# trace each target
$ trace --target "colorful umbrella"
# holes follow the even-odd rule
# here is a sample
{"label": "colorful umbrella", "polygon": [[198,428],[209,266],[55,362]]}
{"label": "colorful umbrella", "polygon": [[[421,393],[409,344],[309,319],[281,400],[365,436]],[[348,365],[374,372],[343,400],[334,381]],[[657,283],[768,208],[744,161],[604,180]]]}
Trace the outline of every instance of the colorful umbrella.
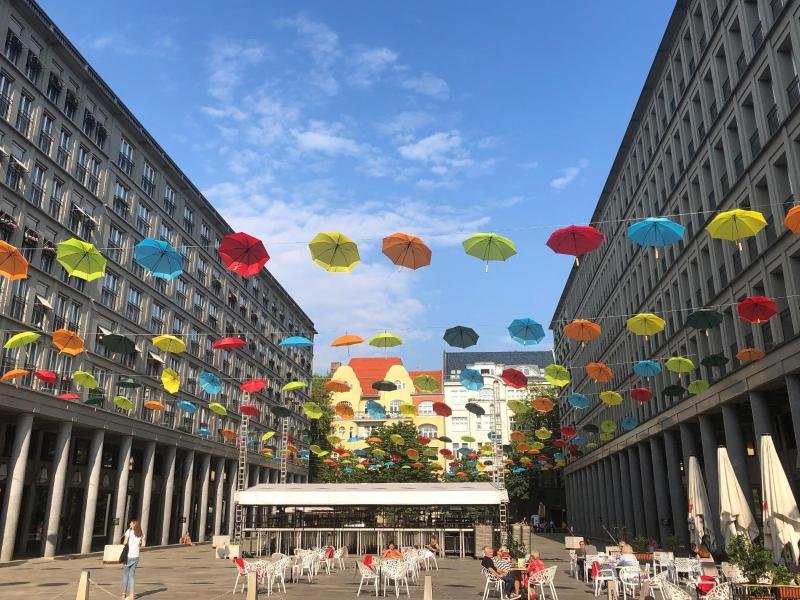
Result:
{"label": "colorful umbrella", "polygon": [[409,404],[401,404],[399,407],[400,414],[406,416],[416,416],[418,413],[416,406]]}
{"label": "colorful umbrella", "polygon": [[538,343],[545,337],[545,333],[541,324],[530,318],[523,318],[519,319],[514,319],[508,327],[508,331],[513,340],[523,345],[529,345]]}
{"label": "colorful umbrella", "polygon": [[477,416],[481,416],[485,414],[485,410],[478,404],[474,402],[469,402],[465,404],[465,409],[469,412]]}
{"label": "colorful umbrella", "polygon": [[535,398],[532,402],[532,408],[538,412],[545,413],[552,411],[555,406],[553,400],[545,396],[540,396]]}
{"label": "colorful umbrella", "polygon": [[721,312],[715,310],[703,309],[691,313],[687,318],[686,323],[689,327],[700,330],[707,330],[717,326],[722,322],[723,316]]}
{"label": "colorful umbrella", "polygon": [[349,346],[359,344],[364,342],[364,340],[361,336],[349,334],[345,334],[334,339],[331,343],[331,347],[336,347]]}
{"label": "colorful umbrella", "polygon": [[526,388],[528,384],[528,377],[522,372],[513,368],[505,368],[501,374],[501,378],[510,388],[519,389]]}
{"label": "colorful umbrella", "polygon": [[349,272],[360,262],[360,258],[357,246],[350,238],[339,232],[323,232],[317,234],[308,245],[313,261],[330,272]]}
{"label": "colorful umbrella", "polygon": [[703,392],[707,390],[710,386],[709,381],[702,379],[698,379],[700,380],[691,381],[687,387],[689,394],[698,394]]}
{"label": "colorful umbrella", "polygon": [[718,213],[706,227],[706,229],[713,238],[737,242],[741,251],[741,239],[755,235],[768,224],[761,212],[741,209],[734,209]]}
{"label": "colorful umbrella", "polygon": [[167,241],[150,238],[145,238],[134,246],[134,258],[144,269],[155,277],[170,280],[183,274],[183,256],[173,247]]}
{"label": "colorful umbrella", "polygon": [[535,437],[540,440],[545,440],[550,438],[552,434],[551,430],[545,427],[540,427],[534,431]]}
{"label": "colorful umbrella", "polygon": [[448,405],[443,402],[434,402],[432,406],[433,412],[438,416],[448,417],[452,415],[452,409]]}
{"label": "colorful umbrella", "polygon": [[57,244],[56,259],[70,276],[89,281],[102,277],[106,268],[106,260],[93,244],[81,240],[77,238],[71,238]]}
{"label": "colorful umbrella", "polygon": [[260,378],[255,378],[244,381],[240,384],[240,388],[243,392],[248,393],[256,393],[262,390],[268,384],[267,380]]}
{"label": "colorful umbrella", "polygon": [[99,390],[90,390],[84,404],[89,405],[99,406],[103,405],[104,401],[104,397],[103,393]]}
{"label": "colorful umbrella", "polygon": [[231,271],[245,278],[257,274],[270,258],[263,244],[259,239],[242,232],[227,234],[221,241],[218,252],[223,264]]}
{"label": "colorful umbrella", "polygon": [[677,242],[684,238],[685,229],[682,225],[663,217],[648,217],[629,226],[627,230],[627,238],[638,245],[648,247],[655,247],[655,258],[658,259],[658,247],[666,246]]}
{"label": "colorful umbrella", "polygon": [[616,406],[622,404],[623,400],[622,396],[618,392],[614,391],[607,391],[600,392],[599,396],[601,401],[605,404],[611,406]]}
{"label": "colorful umbrella", "polygon": [[218,415],[223,416],[227,416],[227,411],[225,407],[221,404],[216,402],[212,402],[208,404],[208,409]]}
{"label": "colorful umbrella", "polygon": [[212,349],[217,350],[225,350],[242,348],[246,345],[246,341],[244,339],[237,337],[225,337],[212,342]]}
{"label": "colorful umbrella", "polygon": [[270,440],[274,436],[276,432],[274,431],[270,431],[263,433],[260,440],[265,442]]}
{"label": "colorful umbrella", "polygon": [[469,255],[484,261],[488,272],[488,261],[504,261],[516,254],[516,248],[513,242],[509,239],[494,233],[479,233],[471,236],[462,243],[464,251]]}
{"label": "colorful umbrella", "polygon": [[609,420],[605,420],[601,422],[600,427],[601,432],[606,433],[611,433],[616,432],[617,426],[616,422]]}
{"label": "colorful umbrella", "polygon": [[197,406],[193,403],[185,400],[181,400],[176,403],[176,408],[189,414],[194,414],[197,410]]}
{"label": "colorful umbrella", "polygon": [[597,229],[591,226],[571,225],[567,227],[558,229],[552,233],[546,243],[555,253],[570,255],[576,257],[576,264],[579,265],[579,257],[597,248],[604,241],[604,235]]}
{"label": "colorful umbrella", "polygon": [[749,362],[762,359],[765,357],[764,351],[757,348],[744,348],[737,353],[736,356],[737,359],[742,362]]}
{"label": "colorful umbrella", "polygon": [[613,378],[613,371],[606,364],[597,362],[591,362],[586,365],[585,369],[588,376],[596,382],[601,383],[605,383],[610,382]]}
{"label": "colorful umbrella", "polygon": [[302,407],[305,415],[310,419],[316,420],[323,416],[323,411],[320,405],[315,402],[310,401],[304,403]]}
{"label": "colorful umbrella", "polygon": [[306,383],[298,381],[292,381],[285,384],[281,389],[282,392],[288,392],[307,387]]}
{"label": "colorful umbrella", "polygon": [[783,222],[786,227],[791,231],[796,234],[800,233],[800,205],[795,205],[788,211],[785,217]]}
{"label": "colorful umbrella", "polygon": [[416,388],[421,391],[433,393],[438,391],[440,388],[438,380],[434,377],[428,374],[423,373],[414,377],[413,381]]}
{"label": "colorful umbrella", "polygon": [[331,380],[325,383],[325,387],[328,391],[340,393],[349,391],[351,389],[351,385],[347,382],[342,380]]}
{"label": "colorful umbrella", "polygon": [[460,382],[466,389],[474,391],[481,390],[484,386],[484,379],[482,374],[478,371],[474,369],[467,368],[462,370],[460,376]]}
{"label": "colorful umbrella", "polygon": [[404,439],[401,435],[397,434],[391,434],[389,435],[389,439],[393,444],[400,445],[404,445],[405,443]]}
{"label": "colorful umbrella", "polygon": [[464,349],[474,345],[477,343],[479,336],[475,330],[469,327],[461,326],[456,326],[448,329],[444,332],[443,338],[450,346]]}
{"label": "colorful umbrella", "polygon": [[371,337],[368,342],[370,345],[381,348],[387,348],[401,345],[403,341],[401,337],[389,332],[385,332]]}
{"label": "colorful umbrella", "polygon": [[382,251],[394,264],[411,269],[417,269],[429,265],[431,261],[431,251],[419,237],[404,233],[398,232],[384,238],[382,242]]}
{"label": "colorful umbrella", "polygon": [[564,366],[556,364],[551,364],[545,367],[543,374],[545,379],[552,385],[559,387],[563,387],[569,384],[571,379],[570,372]]}
{"label": "colorful umbrella", "polygon": [[118,395],[113,397],[113,401],[114,405],[123,410],[129,411],[134,408],[134,404],[129,398],[122,396]]}
{"label": "colorful umbrella", "polygon": [[78,370],[73,373],[73,379],[76,385],[90,389],[95,389],[99,387],[98,383],[94,376],[90,373],[80,370]]}
{"label": "colorful umbrella", "polygon": [[657,315],[650,313],[640,313],[628,319],[626,325],[628,330],[637,335],[641,335],[647,338],[652,335],[656,334],[665,328],[665,321]]}
{"label": "colorful umbrella", "polygon": [[58,329],[52,333],[52,345],[61,352],[71,356],[76,356],[84,351],[84,343],[81,337],[75,332],[65,329]]}
{"label": "colorful umbrella", "polygon": [[42,381],[51,385],[55,385],[58,380],[58,375],[54,371],[46,370],[37,370],[32,374],[38,379]]}
{"label": "colorful umbrella", "polygon": [[352,407],[348,402],[343,401],[338,403],[337,403],[334,409],[337,415],[338,416],[343,419],[350,419],[354,418],[354,411]]}
{"label": "colorful umbrella", "polygon": [[670,358],[666,361],[665,365],[668,370],[677,373],[688,373],[692,371],[696,368],[693,362],[687,358],[679,356],[675,356]]}
{"label": "colorful umbrella", "polygon": [[186,345],[184,341],[172,335],[159,335],[152,338],[152,343],[158,348],[166,352],[178,354],[186,351]]}
{"label": "colorful umbrella", "polygon": [[72,393],[62,393],[55,397],[62,400],[76,400],[80,398],[80,394]]}
{"label": "colorful umbrella", "polygon": [[162,372],[161,377],[162,385],[167,392],[171,394],[176,394],[180,387],[180,375],[174,370],[166,367]]}
{"label": "colorful umbrella", "polygon": [[4,343],[3,348],[8,349],[16,349],[32,343],[38,340],[41,336],[41,334],[31,331],[27,331],[13,335]]}
{"label": "colorful umbrella", "polygon": [[234,430],[227,428],[223,428],[219,430],[219,432],[222,437],[227,440],[231,440],[235,439],[237,434]]}
{"label": "colorful umbrella", "polygon": [[28,277],[28,262],[17,248],[0,239],[0,276],[10,280],[20,280]]}
{"label": "colorful umbrella", "polygon": [[371,386],[374,389],[378,391],[393,391],[398,389],[398,386],[394,383],[390,381],[384,380],[380,380],[372,383]]}
{"label": "colorful umbrella", "polygon": [[524,413],[529,411],[529,405],[522,401],[518,399],[512,399],[507,401],[507,406],[510,410],[516,414]]}
{"label": "colorful umbrella", "polygon": [[759,324],[768,320],[777,313],[777,305],[773,300],[765,296],[751,296],[737,303],[737,311],[741,319],[753,323]]}
{"label": "colorful umbrella", "polygon": [[382,419],[386,416],[385,408],[379,403],[373,400],[371,400],[366,403],[365,409],[370,418],[377,419]]}
{"label": "colorful umbrella", "polygon": [[570,405],[571,406],[577,409],[585,409],[589,407],[589,401],[588,397],[583,394],[579,393],[573,393],[568,396],[567,400]]}
{"label": "colorful umbrella", "polygon": [[652,399],[652,392],[648,388],[638,387],[630,390],[631,397],[635,400],[639,402],[644,402],[648,401]]}
{"label": "colorful umbrella", "polygon": [[128,338],[118,334],[107,334],[100,337],[100,341],[111,353],[126,354],[132,354],[136,352],[136,349],[134,341]]}
{"label": "colorful umbrella", "polygon": [[0,378],[0,380],[5,381],[10,381],[16,378],[25,376],[29,374],[29,371],[24,369],[19,368],[15,368],[7,371]]}
{"label": "colorful umbrella", "polygon": [[117,387],[127,389],[133,389],[140,388],[142,385],[135,380],[131,378],[120,378],[116,384]]}
{"label": "colorful umbrella", "polygon": [[197,428],[195,434],[201,437],[209,437],[211,436],[211,432],[207,425],[202,425]]}
{"label": "colorful umbrella", "polygon": [[725,356],[721,354],[714,354],[703,358],[700,362],[703,366],[710,367],[721,367],[725,365],[729,362],[729,359]]}
{"label": "colorful umbrella", "polygon": [[240,414],[250,417],[257,417],[260,415],[260,411],[258,407],[253,404],[242,404],[239,410]]}
{"label": "colorful umbrella", "polygon": [[582,429],[590,433],[598,433],[599,429],[596,425],[592,424],[587,424],[582,427]]}
{"label": "colorful umbrella", "polygon": [[279,343],[279,346],[286,347],[309,347],[313,346],[313,342],[309,339],[305,337],[301,336],[292,336],[286,338]]}
{"label": "colorful umbrella", "polygon": [[679,397],[683,395],[686,390],[682,386],[675,384],[664,387],[663,393],[670,397]]}
{"label": "colorful umbrella", "polygon": [[568,338],[581,342],[583,346],[586,342],[592,340],[600,336],[601,332],[601,326],[589,320],[581,319],[576,319],[563,327],[563,332]]}
{"label": "colorful umbrella", "polygon": [[641,377],[654,377],[662,372],[662,366],[657,362],[649,359],[640,361],[634,364],[633,369],[635,373]]}
{"label": "colorful umbrella", "polygon": [[636,418],[631,416],[629,416],[622,419],[621,424],[622,428],[627,431],[633,430],[638,426],[638,422]]}
{"label": "colorful umbrella", "polygon": [[214,395],[220,393],[222,388],[221,383],[218,377],[209,371],[202,371],[199,376],[199,383],[202,390],[211,395]]}

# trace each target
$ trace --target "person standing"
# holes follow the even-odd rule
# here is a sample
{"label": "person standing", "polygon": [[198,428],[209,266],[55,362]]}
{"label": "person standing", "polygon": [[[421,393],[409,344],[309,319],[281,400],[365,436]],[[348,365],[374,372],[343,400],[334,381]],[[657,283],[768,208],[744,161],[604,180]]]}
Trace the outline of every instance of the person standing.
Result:
{"label": "person standing", "polygon": [[144,536],[138,520],[131,520],[128,528],[124,534],[123,542],[128,548],[128,552],[127,559],[123,566],[122,590],[123,596],[123,600],[134,600],[134,581],[135,571],[138,564],[140,554],[140,550],[145,544]]}

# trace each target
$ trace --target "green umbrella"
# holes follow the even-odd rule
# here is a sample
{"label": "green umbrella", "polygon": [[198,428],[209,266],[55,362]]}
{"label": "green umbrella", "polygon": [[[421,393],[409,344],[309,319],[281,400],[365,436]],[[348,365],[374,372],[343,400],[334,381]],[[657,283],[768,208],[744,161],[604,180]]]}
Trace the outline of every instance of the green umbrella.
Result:
{"label": "green umbrella", "polygon": [[133,389],[140,388],[142,385],[135,380],[131,378],[120,378],[117,383],[117,387],[128,389]]}
{"label": "green umbrella", "polygon": [[473,402],[469,402],[465,404],[465,409],[469,412],[474,414],[478,416],[481,416],[485,414],[485,410],[479,405]]}
{"label": "green umbrella", "polygon": [[75,277],[89,281],[100,278],[105,274],[106,260],[93,244],[81,240],[77,238],[71,238],[57,244],[56,258],[69,275]]}
{"label": "green umbrella", "polygon": [[617,430],[617,426],[616,422],[609,420],[605,420],[601,423],[600,428],[603,433],[611,433]]}
{"label": "green umbrella", "polygon": [[668,386],[664,388],[663,393],[670,397],[679,397],[683,395],[687,391],[683,387],[679,385],[674,384]]}
{"label": "green umbrella", "polygon": [[270,406],[269,408],[271,412],[280,418],[288,417],[292,414],[290,410],[283,406]]}
{"label": "green umbrella", "polygon": [[432,393],[438,391],[440,387],[437,379],[430,375],[426,374],[421,374],[413,378],[414,385],[418,390]]}
{"label": "green umbrella", "polygon": [[339,232],[323,232],[317,234],[308,245],[313,261],[328,271],[333,272],[349,272],[360,262],[360,258],[357,246],[350,238]]}
{"label": "green umbrella", "polygon": [[104,404],[104,396],[102,392],[98,390],[91,390],[88,395],[88,397],[84,404],[98,406]]}
{"label": "green umbrella", "polygon": [[401,337],[389,332],[385,332],[374,336],[369,339],[368,343],[373,346],[383,348],[393,347],[401,345],[403,341]]}
{"label": "green umbrella", "polygon": [[464,435],[460,437],[462,441],[468,443],[473,443],[477,440],[472,436],[468,435]]}
{"label": "green umbrella", "polygon": [[703,392],[707,390],[710,386],[709,382],[703,379],[699,379],[689,383],[688,388],[689,393],[694,394],[698,394]]}
{"label": "green umbrella", "polygon": [[115,396],[113,399],[113,403],[118,407],[124,410],[131,410],[134,408],[134,404],[131,400],[126,397],[122,396]]}
{"label": "green umbrella", "polygon": [[19,333],[14,335],[7,340],[3,346],[6,349],[13,349],[21,347],[37,341],[41,336],[41,334],[31,331]]}
{"label": "green umbrella", "polygon": [[678,373],[688,373],[694,370],[695,368],[694,362],[687,358],[679,356],[675,356],[668,359],[665,364],[666,368],[670,371]]}
{"label": "green umbrella", "polygon": [[107,334],[100,337],[100,341],[111,353],[130,354],[134,353],[136,349],[134,341],[128,338],[118,334]]}
{"label": "green umbrella", "polygon": [[474,345],[477,343],[479,336],[475,330],[469,327],[461,326],[456,326],[446,330],[442,338],[451,346],[463,349]]}
{"label": "green umbrella", "polygon": [[465,251],[468,255],[478,258],[486,263],[486,268],[488,271],[488,261],[504,261],[517,253],[514,243],[509,239],[494,233],[479,233],[469,237],[462,244]]}
{"label": "green umbrella", "polygon": [[320,419],[323,415],[323,411],[320,405],[314,402],[307,402],[303,404],[303,411],[309,419]]}
{"label": "green umbrella", "polygon": [[687,317],[686,324],[694,329],[705,330],[718,326],[723,320],[722,312],[706,309],[693,312]]}
{"label": "green umbrella", "polygon": [[442,442],[445,443],[452,443],[452,439],[450,437],[446,436],[442,435],[444,436],[439,436],[437,439]]}
{"label": "green umbrella", "polygon": [[544,368],[544,379],[551,384],[559,387],[563,387],[570,383],[571,378],[569,370],[561,365],[555,364],[551,364]]}
{"label": "green umbrella", "polygon": [[707,367],[721,367],[725,365],[729,362],[728,358],[722,354],[714,354],[708,356],[701,359],[701,364]]}
{"label": "green umbrella", "polygon": [[516,399],[512,399],[507,402],[507,406],[510,410],[516,414],[527,412],[529,408],[529,406],[520,400]]}
{"label": "green umbrella", "polygon": [[286,392],[300,389],[306,387],[306,383],[298,381],[292,381],[285,384],[280,390]]}
{"label": "green umbrella", "polygon": [[221,404],[216,402],[212,402],[208,404],[208,409],[218,415],[223,416],[227,416],[227,411],[225,407]]}
{"label": "green umbrella", "polygon": [[73,378],[76,384],[76,385],[90,389],[95,389],[99,387],[98,383],[94,376],[90,373],[82,370],[78,370],[73,373]]}

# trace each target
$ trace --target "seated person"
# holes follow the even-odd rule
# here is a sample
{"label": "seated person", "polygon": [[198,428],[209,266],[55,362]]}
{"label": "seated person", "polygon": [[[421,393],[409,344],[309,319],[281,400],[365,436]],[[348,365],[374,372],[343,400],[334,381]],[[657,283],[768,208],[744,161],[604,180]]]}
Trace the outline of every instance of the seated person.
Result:
{"label": "seated person", "polygon": [[501,579],[503,583],[503,594],[510,600],[518,600],[521,596],[516,590],[519,584],[513,574],[506,570],[501,570],[496,567],[493,559],[494,550],[488,546],[484,548],[484,555],[481,561],[481,567],[485,569],[490,574]]}
{"label": "seated person", "polygon": [[617,566],[639,566],[639,562],[634,554],[631,545],[626,544],[621,547],[621,553],[617,562]]}
{"label": "seated person", "polygon": [[586,543],[583,539],[579,543],[579,547],[575,551],[577,561],[577,565],[578,573],[583,573],[585,568],[585,564],[587,552],[587,548]]}
{"label": "seated person", "polygon": [[530,556],[530,559],[528,563],[527,570],[528,574],[536,573],[545,569],[545,566],[543,562],[540,558],[540,553],[537,551],[533,551]]}
{"label": "seated person", "polygon": [[425,548],[432,552],[434,555],[438,555],[440,553],[441,549],[439,545],[437,537],[433,536],[430,541],[428,545],[425,546]]}
{"label": "seated person", "polygon": [[506,546],[501,546],[493,559],[493,563],[498,570],[507,571],[514,577],[515,581],[514,585],[515,593],[519,593],[523,577],[522,578],[523,572],[520,570],[514,570],[514,565],[509,551]]}
{"label": "seated person", "polygon": [[188,545],[192,546],[193,544],[188,531],[187,529],[182,535],[179,541],[180,545]]}
{"label": "seated person", "polygon": [[387,549],[383,552],[382,557],[384,559],[399,559],[403,557],[399,549],[397,549],[394,543],[390,542],[388,545]]}

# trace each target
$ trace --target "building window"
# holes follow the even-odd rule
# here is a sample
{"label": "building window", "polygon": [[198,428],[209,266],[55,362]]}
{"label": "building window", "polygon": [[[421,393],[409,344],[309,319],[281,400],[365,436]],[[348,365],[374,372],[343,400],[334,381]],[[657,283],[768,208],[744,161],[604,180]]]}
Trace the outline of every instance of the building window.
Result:
{"label": "building window", "polygon": [[32,204],[38,208],[42,208],[42,206],[45,190],[44,188],[45,184],[45,169],[39,163],[35,163],[32,173],[31,182],[31,187],[30,200]]}
{"label": "building window", "polygon": [[52,116],[45,112],[42,115],[42,116],[38,141],[38,145],[40,149],[44,154],[49,155],[52,146],[53,138],[52,136],[54,120]]}
{"label": "building window", "polygon": [[60,217],[63,201],[64,182],[57,177],[53,177],[51,186],[51,190],[48,209],[48,214],[57,221]]}
{"label": "building window", "polygon": [[129,142],[123,137],[121,140],[120,149],[118,159],[118,165],[122,171],[131,177],[134,166],[133,158],[134,152],[133,148]]}
{"label": "building window", "polygon": [[84,134],[91,139],[93,136],[96,124],[96,120],[92,112],[87,108],[85,108],[84,113],[83,126],[83,130]]}
{"label": "building window", "polygon": [[193,231],[194,223],[194,211],[189,207],[185,205],[184,209],[183,220],[184,228],[190,235]]}
{"label": "building window", "polygon": [[18,107],[18,111],[15,124],[16,128],[23,136],[27,136],[30,127],[32,106],[33,99],[25,93],[21,93]]}
{"label": "building window", "polygon": [[87,182],[86,186],[93,195],[98,195],[99,182],[100,176],[100,163],[96,156],[91,156],[89,163],[89,169]]}
{"label": "building window", "polygon": [[155,191],[155,183],[156,173],[152,166],[146,161],[143,162],[142,183],[142,190],[150,197],[152,197]]}
{"label": "building window", "polygon": [[67,169],[68,162],[71,152],[70,148],[71,146],[71,133],[63,129],[62,129],[60,134],[59,143],[57,151],[56,161],[62,168]]}
{"label": "building window", "polygon": [[10,106],[11,104],[11,84],[13,80],[9,75],[2,71],[0,71],[0,118],[7,121]]}
{"label": "building window", "polygon": [[75,114],[78,106],[78,100],[76,92],[68,89],[65,96],[64,107],[64,113],[69,119],[74,121]]}
{"label": "building window", "polygon": [[159,232],[159,238],[171,244],[173,244],[174,233],[172,229],[162,221],[160,225]]}
{"label": "building window", "polygon": [[435,414],[433,408],[433,401],[424,401],[419,403],[418,408],[418,415],[431,415]]}
{"label": "building window", "polygon": [[26,62],[25,75],[35,86],[37,84],[39,75],[40,75],[42,66],[39,57],[30,50],[29,50]]}
{"label": "building window", "polygon": [[63,87],[63,84],[61,80],[56,74],[51,72],[49,76],[47,89],[46,94],[49,100],[55,104],[58,104],[59,97]]}
{"label": "building window", "polygon": [[102,285],[100,301],[103,305],[115,311],[119,287],[119,278],[115,275],[109,272],[106,272]]}
{"label": "building window", "polygon": [[145,237],[149,236],[151,224],[151,211],[145,204],[139,203],[137,210],[137,215],[136,228]]}
{"label": "building window", "polygon": [[185,280],[179,278],[175,280],[175,303],[183,309],[187,308],[186,307],[186,303],[188,295],[188,287]]}
{"label": "building window", "polygon": [[151,306],[151,320],[150,325],[152,333],[159,333],[163,332],[164,326],[164,318],[165,312],[163,306],[155,302],[153,302]]}
{"label": "building window", "polygon": [[171,331],[172,334],[178,336],[182,336],[184,328],[184,320],[177,315],[173,316]]}
{"label": "building window", "polygon": [[438,429],[436,425],[430,424],[421,424],[418,429],[420,435],[432,439],[438,437]]}
{"label": "building window", "polygon": [[398,414],[400,410],[400,406],[401,402],[399,399],[395,399],[390,401],[389,406],[389,410],[388,412],[392,414]]}
{"label": "building window", "polygon": [[451,420],[452,426],[455,431],[467,431],[468,427],[468,417],[464,416],[454,416]]}
{"label": "building window", "polygon": [[109,229],[107,256],[116,262],[121,263],[123,249],[124,247],[124,233],[118,227],[111,225]]}
{"label": "building window", "polygon": [[79,144],[79,148],[77,153],[74,171],[74,176],[81,184],[85,185],[86,181],[89,154],[87,148]]}
{"label": "building window", "polygon": [[127,220],[129,209],[130,211],[130,206],[128,198],[129,196],[129,190],[118,181],[115,183],[115,189],[113,203],[113,209],[115,213],[124,219]]}
{"label": "building window", "polygon": [[16,158],[12,156],[9,158],[5,180],[6,185],[15,191],[20,192],[22,191],[22,184],[25,172],[25,166]]}
{"label": "building window", "polygon": [[168,183],[165,187],[163,203],[165,212],[171,217],[174,218],[175,208],[175,193],[172,187]]}
{"label": "building window", "polygon": [[4,50],[4,55],[9,61],[16,65],[23,47],[21,41],[16,33],[10,29],[8,30]]}
{"label": "building window", "polygon": [[205,222],[201,222],[200,237],[202,246],[207,248],[210,243],[210,231],[208,226]]}
{"label": "building window", "polygon": [[138,323],[139,321],[141,311],[142,295],[141,291],[134,287],[130,287],[128,292],[126,312],[126,317],[132,321]]}
{"label": "building window", "polygon": [[196,274],[199,281],[204,285],[205,285],[207,273],[207,262],[203,257],[198,257],[197,266],[197,270]]}

